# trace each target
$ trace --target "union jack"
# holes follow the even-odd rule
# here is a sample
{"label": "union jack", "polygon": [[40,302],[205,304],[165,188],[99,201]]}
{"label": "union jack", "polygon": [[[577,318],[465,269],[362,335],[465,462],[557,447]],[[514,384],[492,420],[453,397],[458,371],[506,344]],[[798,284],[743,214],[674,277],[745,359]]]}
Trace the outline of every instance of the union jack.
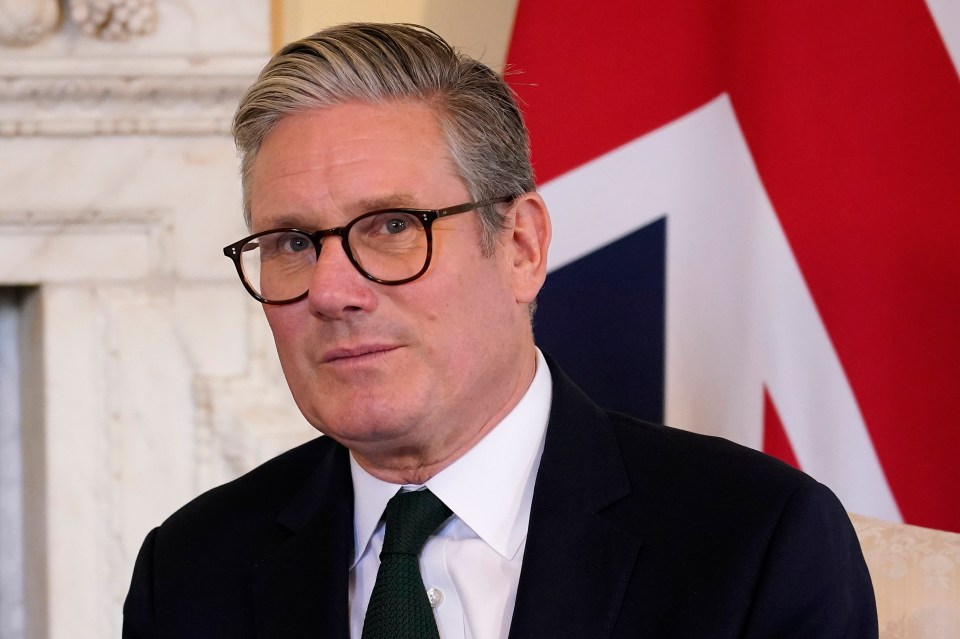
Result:
{"label": "union jack", "polygon": [[872,2],[729,0],[610,0],[601,5],[541,0],[520,0],[509,53],[510,80],[521,100],[532,136],[534,165],[555,224],[551,269],[536,318],[537,340],[601,403],[682,428],[718,434],[784,458],[831,487],[851,512],[960,532],[960,142],[960,6],[948,0]]}

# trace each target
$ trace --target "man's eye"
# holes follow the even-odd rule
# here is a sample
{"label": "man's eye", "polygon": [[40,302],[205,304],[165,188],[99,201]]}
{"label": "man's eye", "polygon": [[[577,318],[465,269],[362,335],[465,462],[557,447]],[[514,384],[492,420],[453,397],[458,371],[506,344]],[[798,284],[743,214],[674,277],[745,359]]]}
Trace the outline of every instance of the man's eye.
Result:
{"label": "man's eye", "polygon": [[383,212],[360,218],[358,222],[353,228],[350,239],[368,238],[368,240],[378,239],[384,241],[388,239],[393,240],[410,237],[412,231],[421,230],[422,226],[416,218],[406,214],[395,212]]}
{"label": "man's eye", "polygon": [[386,234],[399,234],[408,228],[409,224],[408,220],[401,218],[390,218],[383,223],[382,232]]}
{"label": "man's eye", "polygon": [[305,236],[297,234],[288,234],[279,239],[278,246],[281,251],[290,252],[300,252],[312,249],[312,242]]}

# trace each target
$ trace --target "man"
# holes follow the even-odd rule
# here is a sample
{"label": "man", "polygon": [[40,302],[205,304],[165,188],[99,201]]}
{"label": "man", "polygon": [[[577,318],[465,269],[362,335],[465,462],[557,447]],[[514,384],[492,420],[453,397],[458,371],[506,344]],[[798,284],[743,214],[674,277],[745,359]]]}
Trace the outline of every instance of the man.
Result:
{"label": "man", "polygon": [[[325,435],[197,498],[149,534],[141,551],[125,606],[124,637],[356,637],[524,638],[529,637],[871,637],[877,634],[872,588],[856,537],[839,502],[825,487],[781,463],[731,443],[641,422],[599,409],[535,348],[531,326],[532,305],[545,278],[550,222],[546,206],[535,190],[524,125],[510,90],[488,67],[460,55],[429,30],[405,25],[348,25],[327,30],[280,50],[242,101],[233,127],[243,161],[244,206],[252,235],[226,248],[247,290],[263,304],[292,394],[306,419]],[[423,528],[413,550],[398,550],[401,536]],[[436,516],[427,523],[411,523],[417,502]],[[409,633],[396,624],[399,608],[419,625]],[[403,593],[391,575],[405,573]]]}

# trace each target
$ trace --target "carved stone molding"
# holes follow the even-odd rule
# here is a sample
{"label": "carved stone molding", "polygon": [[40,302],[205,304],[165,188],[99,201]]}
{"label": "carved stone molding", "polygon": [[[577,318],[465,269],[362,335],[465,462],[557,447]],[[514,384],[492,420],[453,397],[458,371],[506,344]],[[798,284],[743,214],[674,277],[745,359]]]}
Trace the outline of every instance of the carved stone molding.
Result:
{"label": "carved stone molding", "polygon": [[157,277],[166,271],[161,261],[170,251],[163,246],[169,235],[167,216],[163,212],[147,210],[62,210],[40,211],[0,209],[0,283],[38,282],[43,283],[118,282]]}
{"label": "carved stone molding", "polygon": [[91,227],[96,227],[96,232],[149,229],[158,226],[163,217],[160,212],[140,209],[134,210],[117,209],[105,210],[94,209],[84,210],[18,210],[0,209],[0,230],[5,235],[20,233],[39,234],[61,234],[73,231],[83,233],[91,233]]}
{"label": "carved stone molding", "polygon": [[133,36],[146,35],[151,33],[156,29],[157,17],[156,0],[70,0],[70,15],[86,35],[107,40],[126,40]]}
{"label": "carved stone molding", "polygon": [[224,134],[229,132],[231,120],[237,103],[254,76],[248,73],[229,74],[197,73],[140,76],[134,75],[74,75],[70,73],[42,75],[4,75],[0,69],[0,136],[71,136],[153,134],[166,135],[199,134]]}
{"label": "carved stone molding", "polygon": [[83,33],[90,37],[106,40],[126,40],[133,36],[147,35],[155,32],[158,18],[156,0],[63,0],[68,9],[65,17],[60,0],[0,0],[0,45],[17,46],[29,46],[54,33],[63,22],[64,17],[72,19]]}
{"label": "carved stone molding", "polygon": [[61,9],[59,0],[0,0],[0,45],[25,46],[30,45],[42,39],[53,32],[61,22]]}

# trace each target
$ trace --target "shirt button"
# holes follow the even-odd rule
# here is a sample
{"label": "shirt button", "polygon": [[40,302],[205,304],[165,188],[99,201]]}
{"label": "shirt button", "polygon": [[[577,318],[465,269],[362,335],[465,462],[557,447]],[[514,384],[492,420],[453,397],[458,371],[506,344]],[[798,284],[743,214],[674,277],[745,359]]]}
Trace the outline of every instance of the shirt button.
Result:
{"label": "shirt button", "polygon": [[444,598],[443,593],[440,589],[434,587],[430,587],[427,592],[428,600],[432,608],[436,608],[442,604]]}

